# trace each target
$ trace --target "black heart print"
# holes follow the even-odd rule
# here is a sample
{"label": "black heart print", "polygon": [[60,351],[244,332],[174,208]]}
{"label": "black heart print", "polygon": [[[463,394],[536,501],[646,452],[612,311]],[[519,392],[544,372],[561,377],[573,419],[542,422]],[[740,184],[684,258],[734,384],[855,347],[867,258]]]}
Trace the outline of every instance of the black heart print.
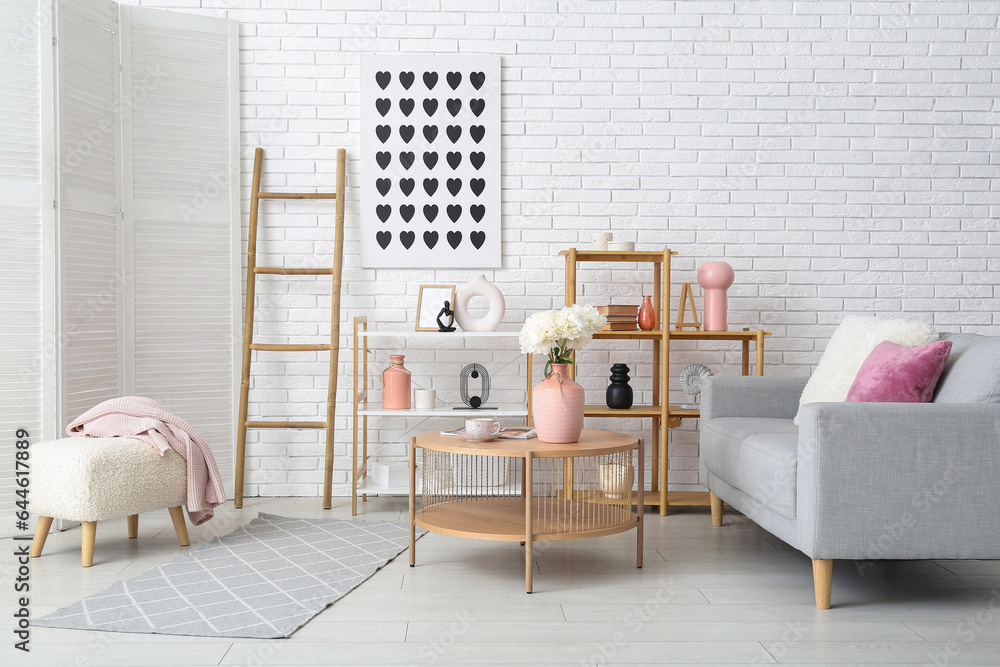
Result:
{"label": "black heart print", "polygon": [[458,178],[447,179],[447,188],[452,196],[456,196],[460,191],[462,187],[462,180]]}
{"label": "black heart print", "polygon": [[378,125],[376,128],[376,135],[379,140],[384,143],[388,140],[391,135],[391,127],[388,125]]}
{"label": "black heart print", "polygon": [[472,205],[470,208],[470,213],[473,218],[477,223],[481,221],[485,215],[485,205]]}
{"label": "black heart print", "polygon": [[474,231],[470,233],[470,240],[476,249],[480,249],[485,242],[486,236],[484,232],[480,231]]}
{"label": "black heart print", "polygon": [[446,158],[448,163],[453,170],[458,168],[462,160],[462,154],[459,152],[448,152]]}
{"label": "black heart print", "polygon": [[390,191],[391,187],[391,180],[387,178],[380,178],[376,180],[376,187],[379,193],[384,196]]}
{"label": "black heart print", "polygon": [[460,85],[462,78],[462,74],[459,72],[448,72],[446,78],[449,85],[453,91]]}
{"label": "black heart print", "polygon": [[380,98],[376,100],[376,108],[379,113],[384,117],[389,111],[391,107],[391,100],[387,98]]}
{"label": "black heart print", "polygon": [[434,231],[425,231],[423,234],[423,239],[425,243],[429,249],[433,249],[438,241],[438,233]]}
{"label": "black heart print", "polygon": [[448,138],[450,139],[452,143],[457,143],[462,133],[462,127],[459,125],[449,125],[446,130]]}
{"label": "black heart print", "polygon": [[385,231],[379,231],[376,235],[376,239],[379,245],[385,250],[390,243],[392,236],[391,232]]}
{"label": "black heart print", "polygon": [[423,186],[428,196],[433,196],[438,188],[439,184],[438,180],[435,178],[427,178],[423,180]]}
{"label": "black heart print", "polygon": [[412,193],[415,184],[414,179],[410,178],[405,178],[400,180],[399,184],[400,188],[404,195],[408,196]]}
{"label": "black heart print", "polygon": [[423,75],[423,81],[425,85],[429,90],[433,89],[436,84],[438,80],[438,74],[435,72],[425,72]]}
{"label": "black heart print", "polygon": [[470,127],[470,135],[474,141],[478,144],[484,138],[485,134],[485,127],[481,125],[474,125]]}
{"label": "black heart print", "polygon": [[432,143],[436,138],[438,134],[438,126],[429,126],[425,125],[423,128],[423,134],[428,143]]}
{"label": "black heart print", "polygon": [[476,117],[479,117],[485,109],[485,101],[482,99],[471,99],[469,102],[469,106],[472,111]]}
{"label": "black heart print", "polygon": [[438,154],[435,152],[425,152],[423,155],[423,160],[428,169],[433,169],[437,163],[438,159]]}
{"label": "black heart print", "polygon": [[[485,81],[485,73],[481,72],[472,72],[469,76],[470,81],[475,89],[479,90]],[[400,76],[402,82],[402,73]]]}
{"label": "black heart print", "polygon": [[376,81],[380,88],[384,90],[388,86],[391,81],[391,73],[384,71],[380,71],[376,73]]}
{"label": "black heart print", "polygon": [[429,117],[434,115],[438,107],[438,101],[435,99],[425,99],[423,102],[423,108],[425,112]]}
{"label": "black heart print", "polygon": [[447,234],[447,239],[449,244],[453,249],[457,249],[460,244],[462,240],[462,233],[458,231],[449,231]]}
{"label": "black heart print", "polygon": [[476,170],[481,168],[485,161],[485,153],[481,152],[472,152],[470,155],[470,160]]}
{"label": "black heart print", "polygon": [[404,231],[399,234],[399,239],[404,248],[409,249],[412,245],[415,239],[415,234],[411,231]]}
{"label": "black heart print", "polygon": [[461,99],[447,99],[446,106],[449,112],[453,117],[457,116],[461,109],[462,105]]}
{"label": "black heart print", "polygon": [[415,207],[410,204],[405,204],[400,206],[399,212],[404,221],[408,223],[413,217],[415,213]]}
{"label": "black heart print", "polygon": [[386,222],[386,220],[391,216],[392,207],[388,205],[383,204],[376,207],[376,212],[378,217],[382,222]]}
{"label": "black heart print", "polygon": [[476,196],[480,196],[485,188],[485,180],[476,178],[470,180],[470,186],[472,190]]}
{"label": "black heart print", "polygon": [[391,161],[391,154],[388,152],[376,152],[376,161],[381,169],[385,170]]}
{"label": "black heart print", "polygon": [[404,142],[407,143],[413,138],[415,131],[414,126],[410,125],[404,125],[399,127],[399,133]]}
{"label": "black heart print", "polygon": [[404,72],[400,72],[399,76],[399,80],[404,89],[408,90],[413,83],[415,78],[414,72],[410,71],[406,71]]}
{"label": "black heart print", "polygon": [[448,216],[452,222],[457,222],[461,216],[462,210],[462,206],[456,204],[454,205],[447,205],[446,211]]}
{"label": "black heart print", "polygon": [[401,98],[399,101],[399,107],[404,116],[408,117],[415,107],[415,101],[411,98]]}
{"label": "black heart print", "polygon": [[413,152],[401,152],[399,155],[400,162],[404,169],[409,170],[413,164],[415,160],[415,156]]}
{"label": "black heart print", "polygon": [[428,222],[433,222],[437,216],[439,210],[437,205],[428,204],[423,207],[423,213]]}

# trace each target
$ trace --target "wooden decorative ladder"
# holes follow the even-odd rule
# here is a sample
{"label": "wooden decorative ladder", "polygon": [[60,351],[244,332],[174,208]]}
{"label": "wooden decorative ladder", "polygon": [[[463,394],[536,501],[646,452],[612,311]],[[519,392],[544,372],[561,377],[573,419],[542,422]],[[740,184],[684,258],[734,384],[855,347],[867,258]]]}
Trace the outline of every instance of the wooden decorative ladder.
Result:
{"label": "wooden decorative ladder", "polygon": [[[255,154],[250,207],[245,318],[236,458],[235,507],[243,507],[246,436],[248,428],[326,429],[323,508],[331,509],[332,480],[340,327],[340,303],[343,260],[346,150],[337,149],[336,189],[334,193],[304,193],[260,192],[260,184],[264,149],[257,147]],[[247,421],[251,357],[253,351],[330,351],[329,378],[326,421],[318,422],[276,421]],[[313,344],[253,344],[253,331],[256,277],[262,274],[290,276],[311,275],[332,275],[331,343]],[[301,268],[257,267],[256,262],[256,251],[259,203],[260,199],[325,200],[335,199],[335,251],[333,268]]]}

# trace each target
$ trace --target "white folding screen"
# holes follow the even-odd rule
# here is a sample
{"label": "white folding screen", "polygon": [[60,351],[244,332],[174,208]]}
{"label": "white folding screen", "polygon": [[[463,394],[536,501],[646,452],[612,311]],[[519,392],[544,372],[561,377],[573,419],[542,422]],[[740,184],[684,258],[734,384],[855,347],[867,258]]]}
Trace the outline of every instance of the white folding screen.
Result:
{"label": "white folding screen", "polygon": [[132,367],[124,375],[135,383],[126,392],[155,398],[168,410],[190,421],[211,445],[230,494],[232,489],[234,415],[236,410],[240,321],[239,200],[237,86],[237,26],[236,22],[125,6],[121,7],[123,80],[130,111],[122,114],[126,155],[124,184],[126,215],[131,241],[129,258],[134,278],[127,301],[131,315],[126,337]]}
{"label": "white folding screen", "polygon": [[[147,395],[192,423],[211,443],[227,486],[231,486],[240,329],[237,22],[117,5],[106,0],[0,0],[0,197],[0,305],[3,309],[3,343],[0,347],[0,493],[13,491],[14,431],[28,428],[32,442],[60,436],[68,422],[103,399],[129,394]],[[0,507],[0,535],[12,534],[11,503]]]}
{"label": "white folding screen", "polygon": [[43,294],[46,276],[42,270],[42,255],[45,250],[43,227],[51,222],[52,201],[50,192],[47,210],[42,204],[47,184],[43,178],[43,135],[45,108],[40,83],[44,66],[40,45],[46,32],[37,20],[38,8],[30,3],[3,0],[0,5],[0,95],[0,227],[3,231],[3,241],[0,245],[0,303],[2,339],[0,346],[0,499],[0,534],[6,536],[14,533],[15,457],[18,429],[25,429],[29,442],[39,442],[44,418],[43,378],[47,366],[43,362]]}
{"label": "white folding screen", "polygon": [[121,162],[120,127],[120,86],[117,9],[112,3],[95,0],[58,2],[56,17],[56,77],[58,170],[57,175],[58,223],[60,396],[59,421],[60,429],[94,404],[123,394],[122,309],[126,277],[122,267],[121,195],[119,186]]}

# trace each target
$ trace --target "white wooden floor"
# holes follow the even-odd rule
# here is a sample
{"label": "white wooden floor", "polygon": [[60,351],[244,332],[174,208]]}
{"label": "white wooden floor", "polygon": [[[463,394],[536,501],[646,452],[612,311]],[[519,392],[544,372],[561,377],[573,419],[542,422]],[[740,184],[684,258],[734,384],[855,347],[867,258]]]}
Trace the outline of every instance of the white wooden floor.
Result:
{"label": "white wooden floor", "polygon": [[[417,542],[417,568],[409,569],[405,553],[340,602],[319,615],[288,640],[237,640],[91,632],[33,628],[30,655],[12,649],[12,613],[15,604],[13,542],[4,539],[0,665],[387,665],[410,664],[578,665],[609,664],[1000,665],[1000,561],[878,562],[863,570],[852,562],[836,562],[832,610],[814,609],[810,560],[727,508],[725,527],[713,530],[707,510],[691,509],[665,518],[646,513],[645,568],[635,569],[635,532],[600,539],[535,545],[534,595],[524,594],[523,550],[518,544],[471,541],[431,534]],[[140,516],[140,539],[127,540],[124,519],[99,524],[94,567],[83,570],[79,564],[80,528],[49,537],[43,557],[31,561],[31,611],[35,618],[160,564],[180,552],[166,510]],[[260,511],[290,516],[350,518],[349,502],[336,498],[334,511],[321,511],[319,498],[250,499],[242,511],[227,505],[205,526],[190,529],[193,547],[252,519]],[[405,498],[370,499],[359,518],[406,521]]]}

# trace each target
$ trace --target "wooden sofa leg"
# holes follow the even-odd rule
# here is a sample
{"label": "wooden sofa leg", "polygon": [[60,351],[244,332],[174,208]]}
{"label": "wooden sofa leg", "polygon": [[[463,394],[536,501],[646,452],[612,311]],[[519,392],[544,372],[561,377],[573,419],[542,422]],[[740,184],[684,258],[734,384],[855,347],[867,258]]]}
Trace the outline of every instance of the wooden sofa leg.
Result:
{"label": "wooden sofa leg", "polygon": [[183,508],[180,506],[168,508],[178,539],[181,546],[188,546],[190,543],[183,513]]}
{"label": "wooden sofa leg", "polygon": [[82,522],[82,567],[91,567],[93,564],[93,559],[95,547],[97,521]]}
{"label": "wooden sofa leg", "polygon": [[30,553],[30,557],[39,557],[42,553],[53,519],[52,517],[47,517],[39,516],[37,522],[36,529]]}
{"label": "wooden sofa leg", "polygon": [[829,609],[831,605],[832,573],[833,563],[833,559],[823,559],[819,560],[812,560],[816,606],[819,609]]}
{"label": "wooden sofa leg", "polygon": [[712,524],[715,527],[722,526],[723,520],[723,501],[718,496],[711,492],[709,492],[710,502],[711,506]]}
{"label": "wooden sofa leg", "polygon": [[139,514],[133,515],[127,515],[127,522],[128,538],[133,539],[137,538],[138,532],[138,522]]}

